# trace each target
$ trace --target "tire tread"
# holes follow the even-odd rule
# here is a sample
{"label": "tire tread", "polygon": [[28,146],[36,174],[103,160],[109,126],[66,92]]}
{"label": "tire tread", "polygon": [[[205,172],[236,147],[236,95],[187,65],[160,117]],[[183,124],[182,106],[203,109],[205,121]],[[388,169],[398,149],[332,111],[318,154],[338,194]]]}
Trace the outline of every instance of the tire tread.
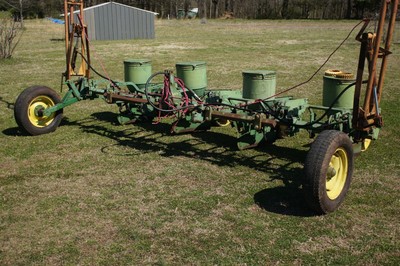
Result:
{"label": "tire tread", "polygon": [[[320,214],[325,214],[336,210],[342,202],[349,188],[353,171],[353,154],[351,141],[345,133],[335,130],[325,130],[318,136],[312,145],[310,150],[307,155],[304,168],[306,177],[305,186],[306,197],[311,207]],[[321,186],[325,188],[327,166],[328,166],[331,157],[338,147],[342,147],[346,150],[348,157],[348,171],[345,186],[337,199],[333,200],[328,199],[325,189],[321,189]]]}

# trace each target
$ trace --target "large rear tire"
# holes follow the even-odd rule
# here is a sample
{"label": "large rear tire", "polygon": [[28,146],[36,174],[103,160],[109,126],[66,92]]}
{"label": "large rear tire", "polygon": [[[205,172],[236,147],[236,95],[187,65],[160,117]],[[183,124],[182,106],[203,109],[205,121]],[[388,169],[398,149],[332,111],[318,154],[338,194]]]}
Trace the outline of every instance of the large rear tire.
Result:
{"label": "large rear tire", "polygon": [[48,116],[45,116],[41,113],[47,108],[54,106],[61,101],[59,95],[53,90],[44,86],[34,86],[26,89],[20,94],[16,101],[14,108],[14,115],[17,123],[21,129],[31,135],[37,135],[44,134],[55,131],[62,119],[63,110],[62,109]]}
{"label": "large rear tire", "polygon": [[342,132],[334,130],[327,130],[320,133],[312,145],[306,158],[305,167],[306,181],[304,187],[307,199],[314,210],[320,214],[325,214],[337,210],[342,203],[349,189],[352,177],[354,165],[354,157],[352,143],[348,136]]}

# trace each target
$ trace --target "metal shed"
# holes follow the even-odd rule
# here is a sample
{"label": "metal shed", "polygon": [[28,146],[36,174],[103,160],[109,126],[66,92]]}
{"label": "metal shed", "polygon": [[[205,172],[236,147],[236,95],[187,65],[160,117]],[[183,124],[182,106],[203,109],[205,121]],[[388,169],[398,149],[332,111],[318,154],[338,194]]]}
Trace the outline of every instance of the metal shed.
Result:
{"label": "metal shed", "polygon": [[113,2],[105,3],[90,7],[84,9],[84,15],[85,23],[88,28],[88,35],[90,40],[113,40],[136,39],[151,39],[155,37],[155,31],[154,20],[157,13]]}

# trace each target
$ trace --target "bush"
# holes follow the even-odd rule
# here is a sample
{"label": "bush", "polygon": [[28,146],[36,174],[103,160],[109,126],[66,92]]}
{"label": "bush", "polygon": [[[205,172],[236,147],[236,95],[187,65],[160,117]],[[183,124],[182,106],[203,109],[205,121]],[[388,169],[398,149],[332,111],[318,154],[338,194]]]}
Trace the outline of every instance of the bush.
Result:
{"label": "bush", "polygon": [[12,13],[11,13],[8,11],[0,11],[0,19],[12,18],[10,17],[12,17]]}
{"label": "bush", "polygon": [[4,16],[6,17],[0,17],[0,59],[12,58],[11,57],[15,49],[18,44],[23,31],[23,28],[20,22],[16,22],[15,20],[10,17]]}

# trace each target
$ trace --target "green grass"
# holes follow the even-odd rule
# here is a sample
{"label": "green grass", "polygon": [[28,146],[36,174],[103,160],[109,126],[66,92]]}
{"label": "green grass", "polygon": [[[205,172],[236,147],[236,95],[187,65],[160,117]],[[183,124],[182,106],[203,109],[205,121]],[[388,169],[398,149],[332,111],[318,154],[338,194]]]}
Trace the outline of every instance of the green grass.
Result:
{"label": "green grass", "polygon": [[[324,216],[314,216],[305,203],[301,188],[303,161],[311,141],[304,132],[294,137],[277,141],[276,145],[238,152],[235,146],[235,132],[229,128],[215,128],[208,132],[171,136],[166,123],[119,126],[115,124],[117,108],[100,100],[80,102],[64,110],[65,120],[55,133],[33,137],[20,135],[14,120],[12,106],[20,92],[26,87],[41,84],[59,90],[61,74],[64,70],[63,27],[46,21],[26,21],[27,30],[12,59],[0,62],[0,265],[48,264],[119,265],[153,264],[157,265],[208,264],[240,265],[299,264],[396,265],[400,263],[399,222],[400,135],[399,130],[400,28],[397,24],[382,102],[385,125],[379,139],[372,144],[371,148],[356,159],[356,167],[351,188],[343,206],[335,213]],[[151,58],[154,71],[174,68],[176,62],[206,60],[209,87],[240,89],[242,81],[241,71],[248,69],[267,69],[277,71],[278,91],[305,80],[316,70],[356,23],[352,21],[208,21],[207,25],[196,21],[170,21],[156,22],[156,40],[93,42],[92,53],[95,66],[101,73],[100,58],[112,78],[123,80],[123,60],[135,58]],[[335,68],[356,72],[359,47],[354,34],[323,69]],[[322,72],[313,81],[291,93],[296,96],[307,97],[315,104],[321,103]]]}

